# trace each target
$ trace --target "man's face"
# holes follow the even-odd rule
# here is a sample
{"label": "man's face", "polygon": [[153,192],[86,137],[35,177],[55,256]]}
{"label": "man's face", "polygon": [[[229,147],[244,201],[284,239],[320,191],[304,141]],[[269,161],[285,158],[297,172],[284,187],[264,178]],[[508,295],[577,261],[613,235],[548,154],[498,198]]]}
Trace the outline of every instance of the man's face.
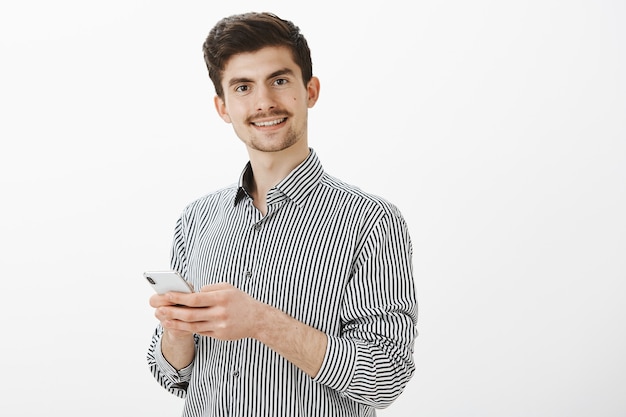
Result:
{"label": "man's face", "polygon": [[300,67],[293,61],[290,51],[284,47],[267,47],[255,52],[235,55],[228,61],[223,74],[222,83],[225,99],[215,98],[215,103],[218,113],[227,123],[231,123],[237,135],[249,149],[264,152],[278,152],[294,145],[307,146],[307,110],[314,105],[317,99],[319,90],[319,81],[315,77],[304,87]]}

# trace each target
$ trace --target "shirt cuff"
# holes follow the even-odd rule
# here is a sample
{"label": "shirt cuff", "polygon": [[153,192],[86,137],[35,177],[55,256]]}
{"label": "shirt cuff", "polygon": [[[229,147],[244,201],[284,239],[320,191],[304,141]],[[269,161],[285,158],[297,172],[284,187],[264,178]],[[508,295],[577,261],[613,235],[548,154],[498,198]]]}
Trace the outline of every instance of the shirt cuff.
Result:
{"label": "shirt cuff", "polygon": [[334,336],[327,335],[327,345],[325,355],[320,370],[313,380],[316,382],[331,388],[341,393],[345,392],[350,384],[354,376],[357,352],[357,347],[356,342]]}

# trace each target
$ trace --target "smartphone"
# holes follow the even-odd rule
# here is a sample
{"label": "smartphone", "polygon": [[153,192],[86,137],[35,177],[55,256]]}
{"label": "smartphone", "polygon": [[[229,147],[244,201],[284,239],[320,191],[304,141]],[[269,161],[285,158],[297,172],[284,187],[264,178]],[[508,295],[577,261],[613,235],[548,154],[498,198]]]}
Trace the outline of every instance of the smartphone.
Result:
{"label": "smartphone", "polygon": [[171,270],[169,271],[147,271],[143,274],[148,283],[149,283],[158,294],[164,294],[171,291],[187,293],[193,293],[193,286],[185,280],[178,272]]}

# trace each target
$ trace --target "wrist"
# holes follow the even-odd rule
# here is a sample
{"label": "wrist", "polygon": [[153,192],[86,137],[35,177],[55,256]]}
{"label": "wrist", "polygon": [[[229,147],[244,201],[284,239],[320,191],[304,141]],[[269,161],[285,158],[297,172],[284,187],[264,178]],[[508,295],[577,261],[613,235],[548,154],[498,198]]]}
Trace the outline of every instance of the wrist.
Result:
{"label": "wrist", "polygon": [[270,305],[259,303],[259,307],[256,315],[257,319],[252,323],[252,338],[253,338],[267,345],[271,343],[272,336],[276,331],[276,329],[279,325],[280,314],[285,314]]}
{"label": "wrist", "polygon": [[162,339],[169,343],[175,344],[183,342],[194,339],[194,334],[189,332],[177,330],[167,329],[164,328],[162,336]]}
{"label": "wrist", "polygon": [[164,329],[161,339],[161,351],[163,356],[168,363],[177,370],[183,369],[192,363],[195,355],[195,341],[192,333]]}
{"label": "wrist", "polygon": [[260,310],[258,324],[254,328],[254,338],[279,354],[298,367],[310,376],[315,377],[320,370],[325,354],[328,341],[325,333],[306,324],[271,306],[266,307]]}

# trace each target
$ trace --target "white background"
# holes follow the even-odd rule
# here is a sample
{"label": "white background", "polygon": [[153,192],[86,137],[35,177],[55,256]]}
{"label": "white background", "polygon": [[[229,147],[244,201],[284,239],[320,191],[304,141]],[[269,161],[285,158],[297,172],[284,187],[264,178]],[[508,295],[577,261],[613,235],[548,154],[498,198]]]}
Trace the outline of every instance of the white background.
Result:
{"label": "white background", "polygon": [[243,146],[212,108],[213,89],[202,60],[201,45],[211,26],[224,15],[251,10],[275,12],[299,25],[311,45],[315,74],[321,78],[321,98],[310,112],[310,140],[328,172],[397,203],[405,216],[413,237],[420,316],[415,375],[402,396],[379,416],[525,416],[626,416],[626,85],[626,2],[593,0],[379,2],[207,1],[38,1],[4,1],[0,7],[0,252],[2,268],[0,314],[0,415],[178,416],[183,402],[162,390],[148,371],[145,355],[155,320],[147,301],[152,292],[140,274],[147,269],[167,268],[174,221],[188,201],[235,181],[247,159]]}

